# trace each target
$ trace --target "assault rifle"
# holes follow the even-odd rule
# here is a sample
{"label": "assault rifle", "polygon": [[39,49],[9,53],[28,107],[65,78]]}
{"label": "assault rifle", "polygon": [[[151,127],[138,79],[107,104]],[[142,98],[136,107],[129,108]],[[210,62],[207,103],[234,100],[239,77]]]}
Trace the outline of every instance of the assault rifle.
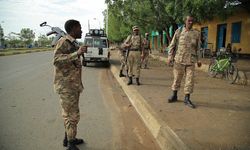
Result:
{"label": "assault rifle", "polygon": [[[65,37],[67,34],[62,30],[58,27],[53,27],[47,24],[47,22],[44,22],[40,24],[40,27],[44,27],[47,26],[51,28],[51,31],[46,34],[46,36],[51,36],[49,35],[55,34],[55,36],[52,41],[51,46],[54,47],[57,43],[57,42],[61,37]],[[70,43],[73,45],[78,49],[80,46],[79,44],[76,40]],[[82,63],[85,64],[84,59],[84,54],[82,54],[83,59]]]}
{"label": "assault rifle", "polygon": [[126,53],[125,54],[125,63],[127,64],[129,54],[130,48],[125,48]]}
{"label": "assault rifle", "polygon": [[[47,22],[44,22],[40,24],[40,28],[41,27],[47,26],[51,28],[51,31],[46,34],[46,36],[51,36],[49,35],[55,34],[55,36],[51,44],[53,48],[55,46],[57,42],[61,37],[65,37],[67,34],[62,30],[58,27],[53,27],[49,25],[47,25]],[[75,41],[71,43],[76,47],[79,48],[79,46],[80,46],[78,42]]]}

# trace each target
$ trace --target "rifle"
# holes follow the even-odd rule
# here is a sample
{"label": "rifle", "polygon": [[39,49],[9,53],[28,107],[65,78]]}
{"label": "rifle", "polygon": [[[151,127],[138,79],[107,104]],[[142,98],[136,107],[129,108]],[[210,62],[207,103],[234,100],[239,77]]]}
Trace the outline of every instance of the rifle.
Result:
{"label": "rifle", "polygon": [[126,48],[125,51],[126,49],[125,60],[126,66],[127,64],[129,54],[130,48]]}
{"label": "rifle", "polygon": [[[53,38],[51,45],[53,48],[57,43],[57,42],[61,37],[65,37],[67,34],[62,30],[58,27],[53,27],[49,25],[47,25],[47,22],[44,22],[40,24],[40,28],[41,27],[47,26],[51,28],[51,31],[46,34],[46,36],[49,36],[53,34],[57,35]],[[70,43],[78,49],[80,46],[78,42],[76,41],[71,42],[69,41]],[[82,54],[83,59],[82,61],[83,65],[85,63],[84,60],[84,54]]]}

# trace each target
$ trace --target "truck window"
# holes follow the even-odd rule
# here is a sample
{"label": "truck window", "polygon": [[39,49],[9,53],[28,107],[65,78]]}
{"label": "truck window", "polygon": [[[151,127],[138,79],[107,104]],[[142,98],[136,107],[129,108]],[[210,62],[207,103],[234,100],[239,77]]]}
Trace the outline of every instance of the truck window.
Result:
{"label": "truck window", "polygon": [[84,44],[90,47],[93,47],[93,39],[85,39],[85,40]]}
{"label": "truck window", "polygon": [[102,39],[102,44],[105,49],[107,47],[107,43],[106,39]]}
{"label": "truck window", "polygon": [[107,43],[106,39],[94,39],[94,47],[105,48],[107,48]]}

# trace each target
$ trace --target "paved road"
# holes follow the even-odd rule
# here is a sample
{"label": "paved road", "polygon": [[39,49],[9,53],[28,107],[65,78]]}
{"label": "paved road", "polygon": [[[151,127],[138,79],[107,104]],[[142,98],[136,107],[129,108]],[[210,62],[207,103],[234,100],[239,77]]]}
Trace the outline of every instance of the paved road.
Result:
{"label": "paved road", "polygon": [[[63,149],[62,144],[62,140],[64,132],[63,125],[63,121],[60,115],[60,106],[58,96],[53,91],[53,87],[52,83],[53,79],[52,52],[41,52],[39,53],[25,54],[13,56],[0,57],[0,121],[0,149],[3,150],[41,150],[48,149],[59,150]],[[83,77],[85,89],[80,98],[81,119],[79,123],[78,137],[83,137],[88,144],[79,146],[79,148],[88,150],[119,149],[159,149],[148,130],[147,130],[123,92],[110,73],[109,69],[101,67],[88,67],[83,69]]]}

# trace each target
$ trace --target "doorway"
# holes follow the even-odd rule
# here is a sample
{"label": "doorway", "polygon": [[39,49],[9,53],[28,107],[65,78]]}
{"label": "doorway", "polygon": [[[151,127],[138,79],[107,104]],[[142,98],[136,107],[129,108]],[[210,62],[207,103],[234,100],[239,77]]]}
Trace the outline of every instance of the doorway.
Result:
{"label": "doorway", "polygon": [[218,50],[223,47],[225,47],[226,41],[226,36],[227,28],[227,24],[220,24],[219,26],[218,24],[217,31],[217,50]]}

